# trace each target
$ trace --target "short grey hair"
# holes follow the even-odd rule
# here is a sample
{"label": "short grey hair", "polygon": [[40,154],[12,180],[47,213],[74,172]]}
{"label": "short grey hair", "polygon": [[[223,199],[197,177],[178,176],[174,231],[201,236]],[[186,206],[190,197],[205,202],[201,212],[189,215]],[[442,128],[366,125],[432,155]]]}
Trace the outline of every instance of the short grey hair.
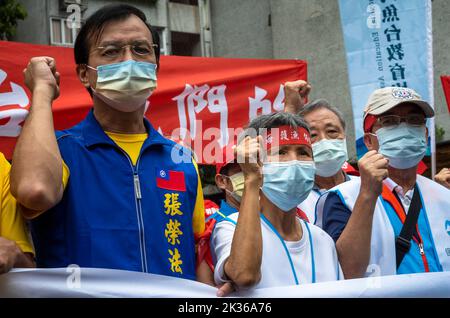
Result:
{"label": "short grey hair", "polygon": [[334,113],[338,118],[345,132],[346,126],[346,125],[343,113],[336,107],[331,105],[327,100],[323,99],[317,99],[307,104],[299,111],[298,115],[304,118],[306,115],[316,110],[321,109],[326,109]]}
{"label": "short grey hair", "polygon": [[269,114],[265,115],[261,115],[253,119],[247,126],[243,134],[240,135],[238,140],[241,141],[247,136],[255,137],[254,134],[259,135],[265,130],[279,127],[284,126],[289,126],[294,129],[300,127],[305,128],[309,133],[310,131],[309,127],[306,122],[300,115],[283,112],[276,112]]}

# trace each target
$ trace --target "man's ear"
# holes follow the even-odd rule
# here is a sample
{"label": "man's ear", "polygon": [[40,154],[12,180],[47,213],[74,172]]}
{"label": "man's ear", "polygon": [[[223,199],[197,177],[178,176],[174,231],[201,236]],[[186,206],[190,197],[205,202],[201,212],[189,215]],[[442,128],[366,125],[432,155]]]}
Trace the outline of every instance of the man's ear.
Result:
{"label": "man's ear", "polygon": [[224,176],[220,175],[221,174],[216,174],[215,177],[215,182],[218,188],[223,189],[221,190],[225,190],[227,185],[225,180]]}
{"label": "man's ear", "polygon": [[368,133],[364,133],[364,143],[369,151],[374,150],[378,150],[378,144],[375,144],[374,142],[374,138],[372,138],[372,135]]}
{"label": "man's ear", "polygon": [[86,65],[77,65],[76,69],[78,77],[82,84],[87,88],[88,88],[91,86],[89,82],[89,78],[88,69]]}

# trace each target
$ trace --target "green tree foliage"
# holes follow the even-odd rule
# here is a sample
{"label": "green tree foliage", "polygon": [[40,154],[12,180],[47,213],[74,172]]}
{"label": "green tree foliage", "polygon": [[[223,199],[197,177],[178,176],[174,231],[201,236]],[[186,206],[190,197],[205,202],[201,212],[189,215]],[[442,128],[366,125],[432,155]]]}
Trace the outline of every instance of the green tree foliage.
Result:
{"label": "green tree foliage", "polygon": [[21,4],[16,1],[18,0],[0,0],[0,39],[4,40],[8,40],[15,34],[18,20],[23,20],[26,18],[27,14],[25,7]]}
{"label": "green tree foliage", "polygon": [[440,142],[444,140],[445,130],[441,127],[437,125],[435,127],[435,134],[436,142]]}

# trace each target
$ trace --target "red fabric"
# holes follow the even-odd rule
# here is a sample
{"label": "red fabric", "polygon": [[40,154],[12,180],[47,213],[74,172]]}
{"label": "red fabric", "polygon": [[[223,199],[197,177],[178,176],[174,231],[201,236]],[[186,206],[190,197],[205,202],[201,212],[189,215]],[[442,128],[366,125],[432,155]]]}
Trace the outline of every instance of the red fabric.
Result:
{"label": "red fabric", "polygon": [[358,170],[356,169],[351,165],[347,162],[345,162],[342,167],[342,170],[346,173],[350,175],[359,176],[360,174]]}
{"label": "red fabric", "polygon": [[446,98],[447,106],[450,113],[450,76],[441,76],[441,81],[444,92],[445,98]]}
{"label": "red fabric", "polygon": [[[204,259],[213,273],[214,271],[214,265],[212,259],[209,241],[216,222],[217,221],[211,217],[205,224],[205,230],[202,234],[198,239],[197,246],[197,266],[199,266]],[[219,206],[211,200],[204,200],[205,212],[205,221],[209,216],[213,214],[219,210]]]}
{"label": "red fabric", "polygon": [[234,162],[235,160],[234,152],[234,148],[233,148],[236,143],[237,142],[230,142],[229,144],[221,149],[221,152],[217,157],[218,160],[215,162],[216,174],[220,174],[220,170],[228,164]]}
{"label": "red fabric", "polygon": [[417,168],[417,173],[421,175],[426,171],[428,170],[428,166],[422,161],[420,161]]}
{"label": "red fabric", "polygon": [[163,176],[162,177],[161,172],[158,177],[157,175],[156,182],[157,187],[168,190],[175,191],[186,191],[186,186],[184,172],[182,171],[174,171],[170,170],[167,175]]}
{"label": "red fabric", "polygon": [[374,115],[369,114],[369,115],[366,116],[364,120],[364,132],[368,133],[372,131],[371,130],[377,119],[378,118]]}
{"label": "red fabric", "polygon": [[310,133],[306,129],[302,127],[298,127],[295,129],[289,126],[280,126],[282,127],[277,127],[269,130],[266,137],[264,141],[268,149],[275,146],[290,145],[306,145],[311,147]]}
{"label": "red fabric", "polygon": [[297,208],[297,216],[303,220],[309,223],[310,223],[309,219],[304,211],[303,211],[299,208]]}
{"label": "red fabric", "polygon": [[[233,140],[231,134],[226,141],[227,129],[243,128],[255,115],[283,110],[284,93],[282,85],[285,81],[306,80],[307,68],[306,62],[298,60],[274,60],[207,58],[193,57],[161,56],[158,78],[158,87],[150,99],[150,106],[145,114],[157,130],[166,136],[170,135],[187,143],[191,140],[199,140],[205,132],[205,141],[191,146],[196,153],[199,163],[215,164],[217,159],[209,153],[224,146]],[[13,42],[0,41],[0,150],[10,160],[18,133],[30,106],[29,99],[31,95],[25,88],[22,71],[27,65],[31,57],[42,56],[50,56],[56,59],[57,70],[61,75],[60,96],[52,105],[55,129],[66,129],[81,121],[86,115],[92,104],[90,96],[77,77],[72,48],[35,45]],[[173,130],[181,127],[188,129],[189,133]],[[216,128],[219,133],[213,130],[206,134],[209,128]]]}

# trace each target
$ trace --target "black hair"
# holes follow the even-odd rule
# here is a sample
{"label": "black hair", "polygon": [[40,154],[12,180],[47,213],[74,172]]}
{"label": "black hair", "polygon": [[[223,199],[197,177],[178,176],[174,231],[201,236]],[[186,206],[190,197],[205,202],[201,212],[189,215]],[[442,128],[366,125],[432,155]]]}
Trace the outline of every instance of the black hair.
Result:
{"label": "black hair", "polygon": [[303,117],[312,112],[319,109],[326,109],[334,113],[338,118],[345,132],[346,126],[346,125],[344,117],[341,111],[336,107],[331,105],[327,100],[323,99],[319,99],[311,102],[306,105],[299,111],[298,115]]}
{"label": "black hair", "polygon": [[[156,63],[159,70],[160,48],[160,41],[158,32],[148,23],[145,14],[139,9],[133,6],[126,4],[112,4],[110,5],[106,5],[95,12],[88,18],[78,34],[74,46],[74,51],[75,63],[78,65],[83,64],[87,64],[92,43],[96,42],[102,33],[106,24],[112,21],[121,21],[126,19],[131,15],[135,15],[143,21],[151,32],[153,43],[157,45],[155,48]],[[92,96],[92,94],[90,87],[89,91]]]}

